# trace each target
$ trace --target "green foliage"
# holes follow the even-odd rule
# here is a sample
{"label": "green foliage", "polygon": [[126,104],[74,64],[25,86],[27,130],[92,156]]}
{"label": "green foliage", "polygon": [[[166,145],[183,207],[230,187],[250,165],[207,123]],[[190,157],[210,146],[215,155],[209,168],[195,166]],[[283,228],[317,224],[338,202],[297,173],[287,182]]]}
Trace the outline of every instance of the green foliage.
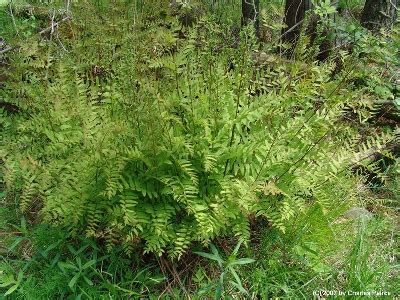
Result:
{"label": "green foliage", "polygon": [[16,297],[27,295],[35,299],[45,299],[61,297],[72,298],[97,298],[110,297],[115,298],[147,296],[154,290],[154,286],[162,282],[164,278],[157,269],[150,265],[144,266],[137,264],[136,269],[132,267],[132,259],[121,256],[122,249],[115,249],[110,253],[106,254],[96,246],[94,241],[87,239],[76,240],[69,237],[60,229],[42,225],[28,228],[23,242],[15,243],[20,238],[10,236],[7,240],[7,244],[11,245],[0,263],[1,273],[0,293],[6,295],[11,294]]}
{"label": "green foliage", "polygon": [[[272,297],[297,298],[307,299],[316,291],[349,291],[358,292],[379,290],[388,293],[390,297],[396,294],[396,282],[395,275],[398,270],[396,262],[391,259],[396,236],[392,236],[396,226],[394,219],[377,216],[370,220],[364,219],[343,221],[333,224],[328,224],[331,234],[326,237],[321,236],[320,243],[314,243],[310,247],[298,246],[298,242],[294,242],[290,239],[282,238],[277,231],[265,230],[260,237],[260,246],[254,252],[256,259],[256,264],[246,273],[252,285],[250,292],[254,292],[261,299],[268,299]],[[310,233],[318,231],[317,227],[305,233],[304,237],[311,239]],[[318,225],[323,228],[322,233],[327,227],[323,223]],[[314,215],[316,225],[319,214]]]}
{"label": "green foliage", "polygon": [[237,254],[242,243],[241,240],[235,247],[231,254],[226,258],[228,259],[223,259],[220,254],[216,247],[212,243],[210,246],[212,253],[198,252],[194,252],[197,254],[210,260],[216,261],[217,262],[221,272],[219,276],[219,280],[215,283],[210,284],[203,288],[198,291],[199,296],[205,293],[212,289],[215,289],[214,299],[220,299],[224,295],[224,291],[228,288],[226,287],[227,277],[229,276],[233,277],[234,281],[230,279],[229,284],[245,295],[249,295],[248,293],[242,285],[242,282],[238,274],[233,267],[237,266],[249,264],[254,262],[254,260],[250,258],[237,258]]}
{"label": "green foliage", "polygon": [[[255,47],[253,34],[243,31],[238,51],[223,46],[218,53],[212,53],[219,44],[219,35],[227,28],[215,25],[206,19],[186,31],[187,38],[179,38],[175,20],[166,16],[164,22],[172,27],[166,32],[164,25],[153,25],[148,31],[118,32],[99,48],[99,37],[88,38],[89,33],[96,34],[99,27],[93,26],[84,31],[77,31],[87,14],[76,11],[74,23],[68,25],[80,39],[75,42],[63,41],[70,52],[55,60],[58,53],[51,43],[34,41],[13,56],[17,70],[12,75],[15,79],[23,73],[27,77],[11,89],[11,81],[3,96],[22,108],[23,113],[17,116],[1,115],[8,125],[2,155],[5,165],[5,179],[8,191],[17,194],[22,213],[38,207],[43,220],[67,228],[74,234],[82,233],[106,241],[107,247],[121,243],[128,253],[143,247],[145,252],[161,254],[167,250],[171,257],[180,257],[193,241],[206,243],[230,232],[244,240],[249,240],[249,216],[263,217],[284,233],[291,221],[306,211],[308,201],[318,202],[325,213],[336,206],[335,196],[325,186],[338,174],[347,176],[342,171],[355,154],[351,146],[334,137],[342,128],[338,125],[346,99],[337,89],[344,77],[332,82],[329,76],[333,66],[329,64],[322,66],[312,64],[303,72],[297,65],[255,71],[250,55]],[[112,32],[117,24],[123,24],[111,15],[102,29]],[[227,72],[228,61],[233,58],[238,67],[233,71]],[[316,109],[316,99],[325,99],[321,107]],[[270,87],[274,88],[257,96],[251,96]],[[153,44],[148,50],[146,36]],[[381,137],[381,143],[386,143],[386,137]],[[105,67],[112,62],[112,70]]]}
{"label": "green foliage", "polygon": [[313,1],[316,2],[314,12],[321,18],[326,18],[330,15],[335,13],[336,11],[336,9],[332,4],[330,0],[326,0],[322,1]]}
{"label": "green foliage", "polygon": [[13,293],[17,290],[21,283],[23,278],[23,272],[21,271],[18,272],[17,278],[14,278],[13,274],[8,274],[3,272],[5,271],[0,271],[0,279],[1,283],[0,284],[0,288],[7,288],[6,292],[4,293],[4,297]]}
{"label": "green foliage", "polygon": [[[13,6],[15,26],[9,12],[0,10],[8,21],[5,38],[15,48],[4,56],[6,81],[2,83],[1,100],[18,108],[18,113],[0,110],[2,144],[0,150],[2,202],[7,208],[0,215],[12,214],[14,219],[0,222],[6,238],[0,242],[0,251],[6,253],[1,263],[1,293],[36,299],[69,298],[140,298],[159,293],[174,299],[215,289],[215,297],[309,297],[313,289],[347,288],[356,289],[385,287],[394,290],[390,283],[393,264],[380,259],[381,269],[370,259],[379,252],[390,255],[374,244],[367,224],[343,226],[341,216],[351,207],[369,198],[368,206],[379,207],[377,203],[396,207],[399,193],[399,158],[389,149],[399,141],[396,125],[378,127],[372,124],[382,108],[382,100],[398,105],[398,30],[389,35],[372,36],[355,23],[341,18],[335,25],[337,37],[352,50],[339,50],[337,57],[322,63],[315,62],[319,46],[309,47],[309,37],[302,35],[296,50],[296,60],[289,61],[273,52],[275,45],[260,45],[250,27],[238,32],[231,26],[240,21],[239,1],[182,2],[172,13],[166,2],[137,0],[120,2],[96,1],[72,2],[70,19],[62,21],[63,3],[41,2],[28,11],[25,5]],[[200,256],[217,261],[218,267],[200,268],[187,276],[188,292],[183,288],[181,271],[172,279],[155,268],[152,254],[185,260],[185,254],[193,244],[209,245],[213,253],[197,252]],[[282,4],[276,0],[261,12],[261,22],[270,40],[276,40],[281,34]],[[364,194],[366,175],[350,172],[357,167],[380,179],[383,185],[373,188],[380,197]],[[226,260],[211,242],[226,237],[240,241]],[[251,268],[232,268],[254,260],[238,258],[241,242],[249,245],[245,256],[257,258]],[[54,31],[38,33],[48,23],[51,10],[58,24]],[[330,1],[322,1],[317,11],[322,17],[333,12]],[[195,9],[197,21],[189,28],[182,17],[191,15]],[[386,240],[392,224],[381,230]],[[261,64],[253,59],[258,56],[267,58]],[[216,13],[207,15],[205,7]]]}

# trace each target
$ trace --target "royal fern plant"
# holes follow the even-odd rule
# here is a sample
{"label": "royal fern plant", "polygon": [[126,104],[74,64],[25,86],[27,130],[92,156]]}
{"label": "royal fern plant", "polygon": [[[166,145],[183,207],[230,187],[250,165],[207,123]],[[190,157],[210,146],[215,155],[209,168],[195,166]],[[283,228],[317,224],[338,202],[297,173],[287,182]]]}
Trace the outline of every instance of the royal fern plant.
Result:
{"label": "royal fern plant", "polygon": [[[172,258],[180,258],[194,241],[207,244],[216,237],[233,235],[247,242],[250,236],[250,224],[257,217],[285,232],[297,216],[305,214],[310,204],[319,206],[326,213],[351,200],[356,179],[346,170],[359,151],[343,132],[343,125],[339,123],[348,92],[340,86],[346,79],[345,73],[332,81],[330,75],[335,65],[310,63],[306,68],[299,64],[276,64],[259,68],[253,64],[252,54],[257,47],[251,29],[242,31],[237,50],[221,43],[221,38],[228,29],[203,19],[186,31],[183,39],[175,19],[167,19],[169,31],[162,23],[158,32],[136,24],[132,30],[121,30],[113,35],[108,35],[103,48],[99,32],[86,33],[79,22],[80,11],[65,29],[74,31],[76,38],[63,40],[67,53],[47,42],[9,54],[16,68],[2,91],[3,98],[21,108],[18,114],[1,113],[3,124],[1,156],[7,192],[16,196],[22,213],[34,212],[38,221],[62,226],[74,234],[82,233],[106,241],[108,248],[120,243],[128,252],[140,250],[161,255],[165,252]],[[104,30],[116,30],[110,19],[102,25]],[[343,182],[339,199],[334,187],[336,181]],[[384,145],[386,137],[377,137]]]}

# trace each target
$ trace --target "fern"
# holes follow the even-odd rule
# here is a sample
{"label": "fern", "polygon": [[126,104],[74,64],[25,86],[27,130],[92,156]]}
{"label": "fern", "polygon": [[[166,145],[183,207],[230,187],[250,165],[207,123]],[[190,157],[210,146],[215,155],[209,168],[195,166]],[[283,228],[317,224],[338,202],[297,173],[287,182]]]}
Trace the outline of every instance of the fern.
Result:
{"label": "fern", "polygon": [[[15,57],[20,73],[30,71],[38,77],[35,89],[23,82],[18,83],[16,89],[9,89],[6,95],[27,112],[15,118],[2,114],[8,125],[2,152],[7,189],[19,195],[21,210],[26,212],[33,201],[41,201],[40,213],[45,221],[62,226],[75,234],[81,233],[104,240],[109,249],[120,243],[127,252],[143,251],[161,255],[166,252],[173,258],[180,258],[194,241],[207,244],[216,237],[232,234],[245,241],[250,239],[250,219],[259,216],[283,232],[288,232],[297,219],[316,206],[328,220],[338,205],[335,183],[343,183],[343,202],[352,201],[356,179],[347,171],[354,159],[361,158],[374,148],[387,143],[391,138],[390,134],[372,137],[366,141],[347,132],[339,124],[349,91],[340,88],[347,76],[331,80],[332,64],[304,66],[296,63],[267,68],[255,68],[251,55],[256,47],[253,35],[243,30],[237,50],[220,46],[220,31],[227,30],[204,19],[186,32],[187,39],[179,38],[176,19],[165,17],[171,31],[159,24],[149,32],[135,28],[107,36],[110,45],[122,44],[115,51],[108,46],[100,47],[99,32],[87,32],[72,23],[82,42],[67,44],[71,52],[56,60],[47,60],[53,48],[35,43],[31,49],[23,49]],[[113,20],[106,20],[103,30],[113,32],[117,30]],[[101,75],[90,72],[94,62],[106,71]],[[83,9],[76,17],[80,22],[88,16]],[[228,61],[237,62],[235,70],[227,71]],[[33,55],[39,55],[38,61],[32,62]]]}

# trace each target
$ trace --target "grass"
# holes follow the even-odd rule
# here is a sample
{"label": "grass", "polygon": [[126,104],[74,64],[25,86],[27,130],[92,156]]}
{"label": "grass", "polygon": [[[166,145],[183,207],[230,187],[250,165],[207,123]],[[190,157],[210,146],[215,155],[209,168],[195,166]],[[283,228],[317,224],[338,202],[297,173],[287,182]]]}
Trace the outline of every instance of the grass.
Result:
{"label": "grass", "polygon": [[394,251],[398,245],[395,233],[397,226],[393,217],[385,216],[378,216],[371,219],[346,220],[332,228],[336,237],[334,241],[327,242],[319,247],[315,246],[308,249],[301,247],[288,248],[289,242],[280,239],[279,235],[268,230],[260,236],[260,247],[255,254],[257,258],[257,266],[251,269],[248,275],[251,283],[258,294],[258,298],[265,299],[272,297],[302,298],[307,299],[316,291],[340,291],[344,292],[371,291],[385,291],[392,296],[398,294],[398,284],[397,277],[399,269]]}
{"label": "grass", "polygon": [[15,279],[21,272],[23,280],[19,282],[13,296],[30,299],[49,299],[63,297],[78,297],[98,299],[102,298],[139,297],[149,294],[155,286],[164,280],[164,276],[157,272],[157,268],[151,265],[135,264],[133,259],[121,256],[121,252],[116,250],[111,253],[105,253],[100,250],[94,241],[87,239],[74,238],[66,236],[62,230],[44,225],[38,225],[33,227],[22,236],[9,236],[6,242],[8,249],[7,253],[2,256],[1,267],[2,273],[0,279],[3,285],[3,292],[6,293],[14,283],[10,279]]}
{"label": "grass", "polygon": [[[1,242],[2,252],[0,267],[2,273],[0,279],[3,285],[2,292],[6,293],[14,284],[16,288],[10,299],[47,299],[72,296],[85,299],[104,299],[148,297],[155,300],[162,292],[162,299],[181,299],[190,297],[196,299],[213,296],[216,290],[209,287],[221,276],[221,269],[206,258],[197,257],[183,258],[186,263],[192,261],[189,268],[181,268],[183,262],[170,264],[149,257],[148,262],[141,262],[139,257],[125,257],[121,251],[103,252],[94,241],[65,235],[64,231],[45,225],[32,225],[19,218],[12,207],[0,208],[2,238]],[[306,233],[300,239],[306,243],[294,242],[293,235],[282,236],[279,231],[268,227],[258,227],[248,247],[242,247],[235,258],[251,257],[256,261],[249,265],[242,265],[235,269],[247,294],[240,292],[226,281],[225,286],[226,298],[243,299],[268,299],[275,297],[308,299],[316,291],[330,291],[355,292],[372,291],[390,293],[382,299],[390,299],[398,293],[399,278],[398,253],[398,216],[390,207],[375,213],[372,218],[340,219],[331,226],[332,235],[319,243],[307,243],[308,238]],[[228,257],[236,243],[231,239],[217,241],[218,252],[223,256]],[[362,295],[353,298],[363,299]],[[24,279],[18,282],[18,276]]]}

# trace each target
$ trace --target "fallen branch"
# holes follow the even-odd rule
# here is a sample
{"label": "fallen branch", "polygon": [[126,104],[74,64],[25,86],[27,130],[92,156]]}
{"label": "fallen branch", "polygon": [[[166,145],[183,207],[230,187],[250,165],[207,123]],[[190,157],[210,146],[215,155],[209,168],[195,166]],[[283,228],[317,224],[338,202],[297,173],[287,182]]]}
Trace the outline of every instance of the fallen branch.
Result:
{"label": "fallen branch", "polygon": [[19,112],[20,110],[20,108],[14,104],[6,102],[0,101],[0,108],[3,109],[9,113],[14,114]]}
{"label": "fallen branch", "polygon": [[383,158],[384,156],[382,153],[386,151],[396,154],[400,153],[400,146],[396,141],[395,139],[382,146],[383,147],[375,147],[371,149],[366,153],[364,153],[364,156],[360,158],[361,157],[355,157],[351,162],[350,167],[353,171],[354,170],[366,163],[364,162],[370,163],[375,162]]}
{"label": "fallen branch", "polygon": [[[45,20],[47,20],[49,15],[50,15],[52,10],[49,10],[48,8],[40,6],[28,5],[23,5],[25,6],[17,5],[19,6],[15,6],[14,13],[16,17],[19,17],[28,18],[33,15],[36,19]],[[55,14],[57,17],[61,17],[65,15],[69,15],[69,7],[66,8],[68,9],[59,9],[55,10]]]}
{"label": "fallen branch", "polygon": [[54,28],[57,28],[59,24],[68,20],[72,18],[69,16],[67,16],[65,17],[61,20],[57,22],[56,22],[50,26],[40,31],[38,34],[41,34],[39,35],[46,33],[50,31],[50,32],[54,30]]}
{"label": "fallen branch", "polygon": [[7,46],[7,47],[1,50],[0,49],[0,54],[3,54],[14,49],[13,47],[9,46]]}
{"label": "fallen branch", "polygon": [[[366,159],[370,163],[378,161],[384,157],[383,152],[385,151],[389,151],[397,156],[400,155],[400,148],[399,137],[396,137],[399,133],[394,132],[395,137],[393,140],[386,142],[383,146],[379,147],[375,147],[363,155],[359,154],[355,156],[352,160],[349,161],[349,165],[343,168],[334,175],[336,176],[348,170],[355,172],[359,169],[363,167],[363,161],[365,165]],[[320,183],[315,187],[320,187],[330,181],[330,177]]]}

